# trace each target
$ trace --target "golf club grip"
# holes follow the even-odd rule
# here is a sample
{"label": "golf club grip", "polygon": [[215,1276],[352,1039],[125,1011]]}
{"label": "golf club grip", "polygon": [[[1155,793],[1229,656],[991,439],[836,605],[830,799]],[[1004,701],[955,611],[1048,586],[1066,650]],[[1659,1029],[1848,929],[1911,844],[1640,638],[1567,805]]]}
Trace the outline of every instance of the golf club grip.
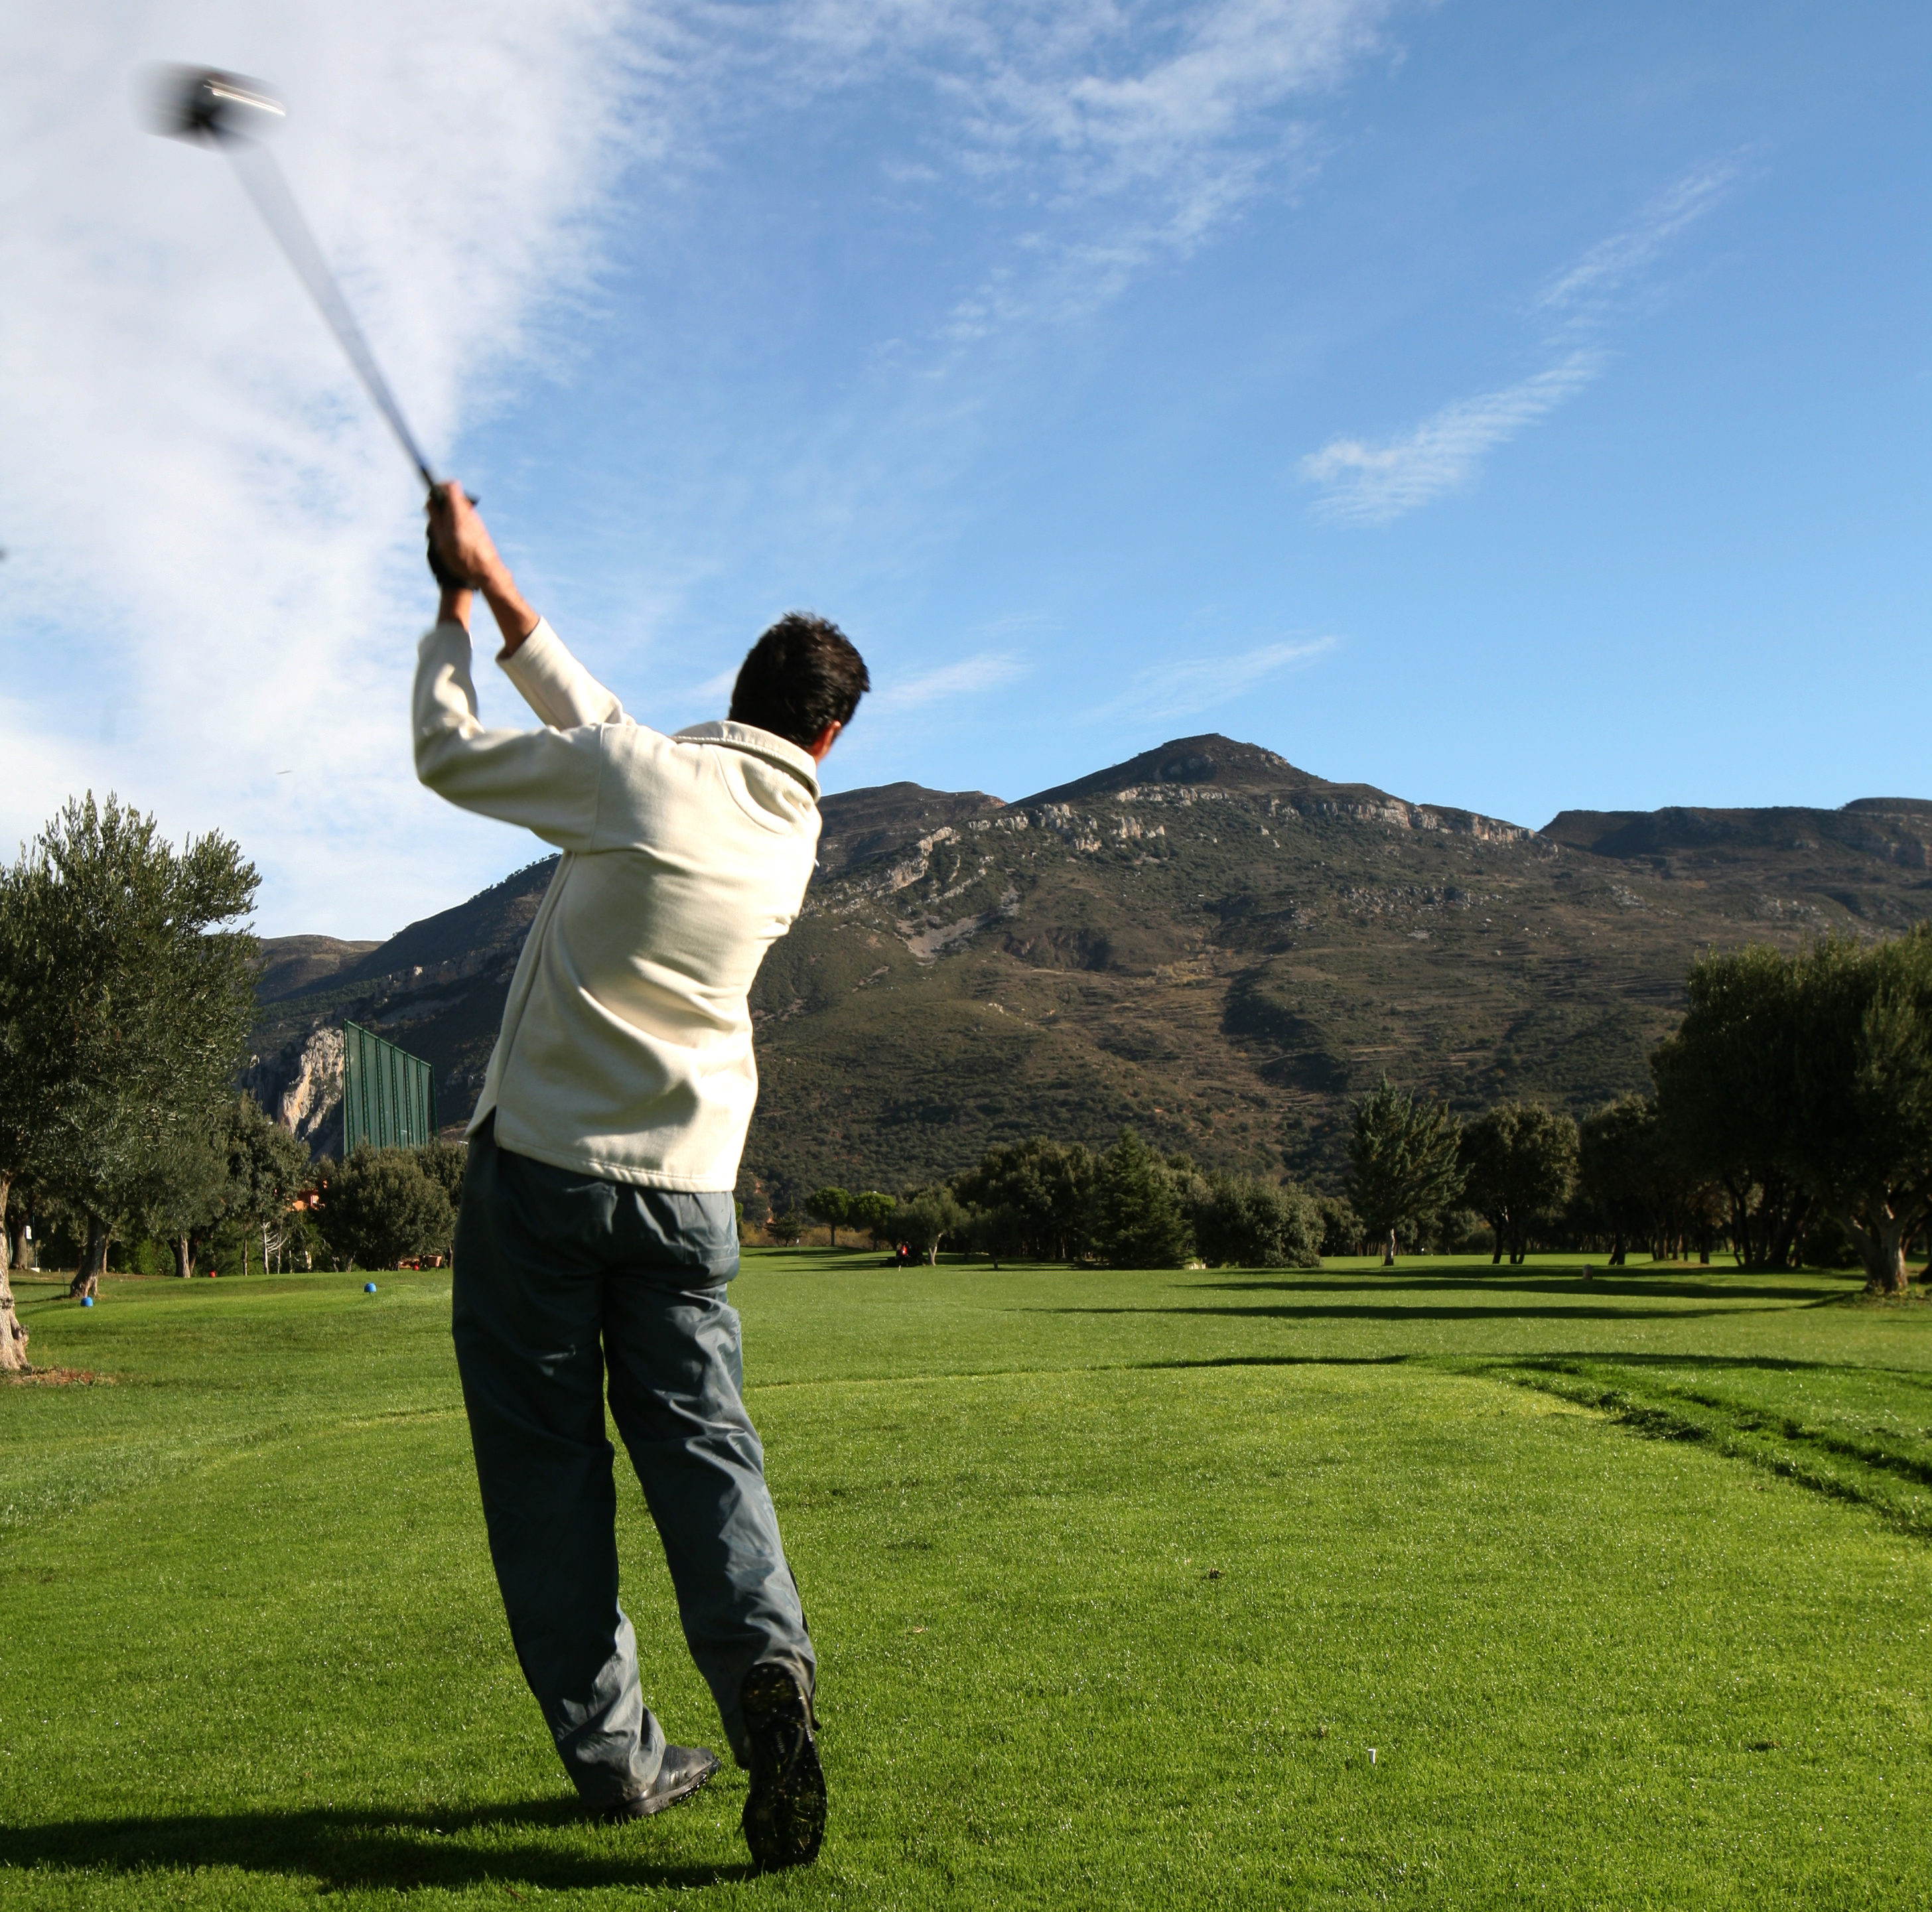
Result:
{"label": "golf club grip", "polygon": [[241,136],[230,134],[218,138],[258,211],[325,319],[367,389],[425,483],[430,488],[437,482],[274,158],[267,148]]}

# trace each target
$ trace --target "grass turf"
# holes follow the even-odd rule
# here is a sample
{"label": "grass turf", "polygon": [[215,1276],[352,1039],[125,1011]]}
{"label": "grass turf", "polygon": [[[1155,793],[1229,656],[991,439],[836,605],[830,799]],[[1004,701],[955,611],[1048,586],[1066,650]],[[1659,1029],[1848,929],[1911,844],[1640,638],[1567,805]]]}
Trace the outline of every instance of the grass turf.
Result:
{"label": "grass turf", "polygon": [[[220,1282],[108,1281],[94,1310],[22,1283],[36,1361],[110,1379],[5,1388],[0,1484],[0,1906],[565,1905],[1932,1905],[1932,1307],[1864,1303],[1848,1278],[1664,1270],[1582,1282],[1574,1265],[1426,1262],[1263,1274],[889,1270],[824,1251],[752,1256],[734,1292],[746,1318],[749,1394],[820,1650],[832,1831],[812,1872],[752,1877],[736,1830],[742,1775],[657,1820],[608,1829],[580,1821],[514,1661],[488,1565],[448,1336],[446,1274]],[[649,1696],[675,1738],[716,1739],[708,1698],[685,1656],[655,1539],[634,1486],[622,1499],[622,1550]]]}

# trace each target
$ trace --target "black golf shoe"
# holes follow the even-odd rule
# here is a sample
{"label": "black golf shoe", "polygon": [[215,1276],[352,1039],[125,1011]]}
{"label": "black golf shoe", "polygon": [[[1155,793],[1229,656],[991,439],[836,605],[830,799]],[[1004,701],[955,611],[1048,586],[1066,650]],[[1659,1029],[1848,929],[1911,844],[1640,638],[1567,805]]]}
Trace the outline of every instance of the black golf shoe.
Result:
{"label": "black golf shoe", "polygon": [[746,1675],[741,1690],[741,1706],[750,1749],[750,1790],[741,1823],[752,1858],[760,1869],[774,1870],[808,1864],[817,1856],[824,1835],[826,1814],[826,1788],[814,1738],[812,1703],[792,1669],[776,1661],[755,1664]]}
{"label": "black golf shoe", "polygon": [[608,1821],[617,1822],[652,1816],[690,1797],[721,1769],[721,1762],[710,1751],[702,1748],[667,1746],[658,1775],[643,1793],[628,1797],[606,1808],[600,1816]]}

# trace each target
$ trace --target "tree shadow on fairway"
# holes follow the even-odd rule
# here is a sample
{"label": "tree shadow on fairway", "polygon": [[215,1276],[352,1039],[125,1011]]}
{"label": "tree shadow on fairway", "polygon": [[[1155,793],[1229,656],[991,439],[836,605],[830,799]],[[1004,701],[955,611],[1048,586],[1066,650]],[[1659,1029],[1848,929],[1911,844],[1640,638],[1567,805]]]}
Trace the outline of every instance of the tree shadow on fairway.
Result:
{"label": "tree shadow on fairway", "polygon": [[1760,1370],[1766,1372],[1874,1374],[1900,1380],[1915,1386],[1932,1386],[1932,1374],[1906,1369],[1762,1355],[1727,1355],[1688,1351],[1675,1352],[1601,1349],[1549,1350],[1478,1361],[1474,1366],[1483,1372],[1530,1370],[1556,1372],[1600,1368],[1706,1370]]}
{"label": "tree shadow on fairway", "polygon": [[320,1879],[332,1886],[456,1887],[511,1881],[562,1891],[628,1886],[694,1889],[753,1877],[751,1864],[710,1865],[653,1859],[649,1822],[593,1828],[574,1799],[548,1800],[470,1809],[436,1808],[390,1811],[335,1808],[71,1820],[8,1830],[5,1859],[9,1867],[160,1871],[220,1867]]}
{"label": "tree shadow on fairway", "polygon": [[1276,1304],[1240,1305],[1208,1304],[1195,1307],[1067,1306],[1012,1310],[1078,1316],[1136,1316],[1200,1319],[1210,1316],[1298,1321],[1418,1322],[1502,1322],[1528,1319],[1618,1322],[1653,1319],[1682,1321],[1766,1311],[1739,1308],[1649,1308],[1583,1304],[1533,1307],[1504,1304],[1491,1307],[1432,1304],[1408,1306],[1391,1303],[1359,1303],[1324,1305]]}
{"label": "tree shadow on fairway", "polygon": [[[1580,1268],[1562,1273],[1404,1276],[1400,1273],[1344,1279],[1258,1272],[1250,1278],[1224,1272],[1220,1280],[1180,1284],[1186,1292],[1270,1292],[1328,1295],[1372,1293],[1376,1287],[1400,1292],[1553,1295],[1580,1293],[1582,1287]],[[1834,1302],[1843,1297],[1840,1288],[1820,1292],[1815,1284],[1742,1286],[1721,1277],[1606,1275],[1599,1270],[1588,1285],[1592,1298],[1626,1296],[1658,1300],[1781,1301],[1790,1307],[1813,1307]]]}

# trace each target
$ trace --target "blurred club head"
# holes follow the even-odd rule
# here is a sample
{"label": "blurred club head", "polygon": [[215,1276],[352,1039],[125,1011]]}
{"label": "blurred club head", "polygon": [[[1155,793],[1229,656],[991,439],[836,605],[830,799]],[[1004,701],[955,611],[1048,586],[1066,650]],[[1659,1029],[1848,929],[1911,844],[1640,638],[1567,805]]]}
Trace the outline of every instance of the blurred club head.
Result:
{"label": "blurred club head", "polygon": [[151,131],[185,140],[257,139],[272,131],[286,118],[286,108],[260,81],[217,70],[158,65],[144,70],[140,86],[143,117]]}

